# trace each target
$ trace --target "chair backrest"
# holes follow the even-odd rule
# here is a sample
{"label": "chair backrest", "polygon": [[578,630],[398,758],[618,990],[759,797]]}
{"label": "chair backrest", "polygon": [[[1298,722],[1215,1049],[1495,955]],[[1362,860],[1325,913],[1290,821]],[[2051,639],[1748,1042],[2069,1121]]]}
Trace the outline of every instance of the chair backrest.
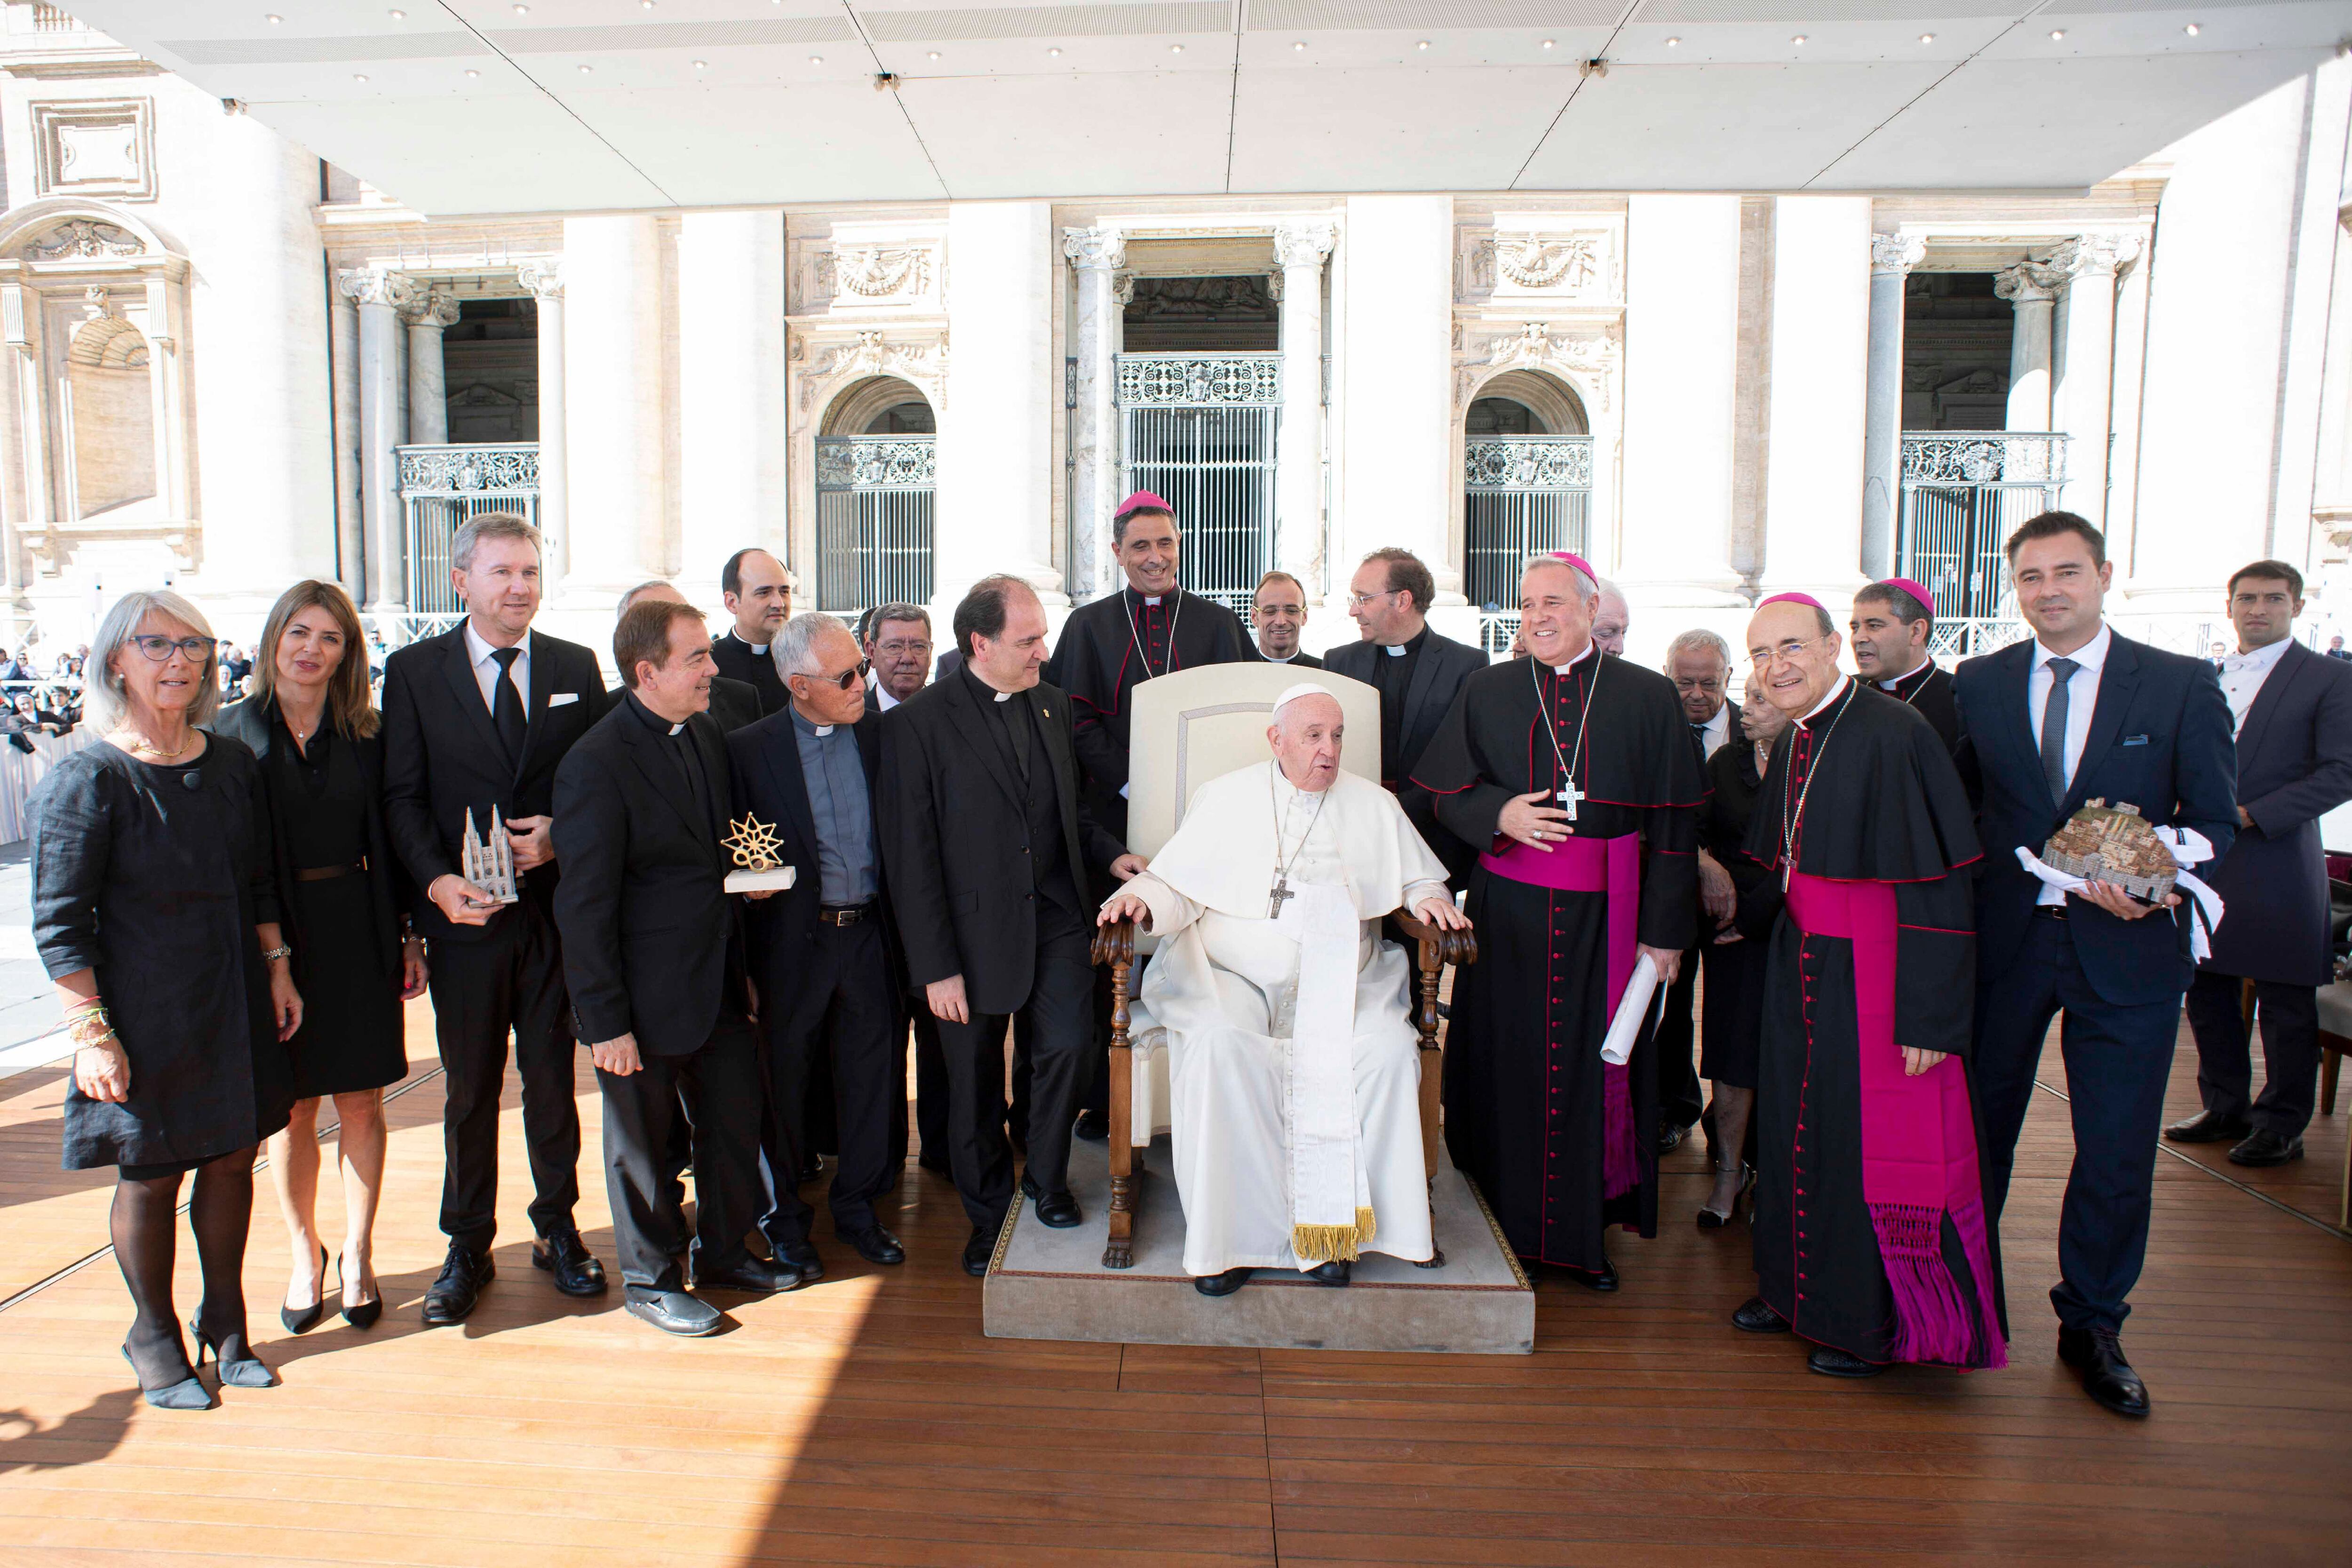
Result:
{"label": "chair backrest", "polygon": [[1271,758],[1265,733],[1275,699],[1293,684],[1310,683],[1324,687],[1341,702],[1347,730],[1340,766],[1378,784],[1381,760],[1380,693],[1370,684],[1326,671],[1259,662],[1198,667],[1142,682],[1135,689],[1131,721],[1128,848],[1150,858],[1171,837],[1192,795],[1202,784],[1224,773]]}

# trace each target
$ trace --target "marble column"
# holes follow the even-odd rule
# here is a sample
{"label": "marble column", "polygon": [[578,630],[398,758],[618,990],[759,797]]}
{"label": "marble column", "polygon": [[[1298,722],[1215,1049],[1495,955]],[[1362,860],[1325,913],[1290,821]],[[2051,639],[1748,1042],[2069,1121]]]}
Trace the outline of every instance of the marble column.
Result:
{"label": "marble column", "polygon": [[358,307],[361,502],[364,572],[361,590],[363,608],[395,612],[405,608],[404,531],[398,492],[395,448],[403,441],[402,411],[404,330],[399,314],[423,294],[423,286],[404,274],[379,268],[343,271],[338,278],[339,291]]}
{"label": "marble column", "polygon": [[1862,570],[1874,581],[1893,574],[1900,510],[1902,379],[1906,285],[1908,273],[1924,258],[1925,241],[1916,236],[1874,233],[1871,237],[1869,349],[1865,425]]}
{"label": "marble column", "polygon": [[1740,197],[1711,195],[1638,195],[1628,198],[1628,270],[1623,446],[1623,514],[1614,574],[1643,631],[1666,627],[1662,635],[1643,641],[1660,647],[1690,619],[1642,612],[1741,605],[1740,577],[1729,562],[1734,478],[1741,237]]}
{"label": "marble column", "polygon": [[552,598],[564,576],[569,545],[563,290],[561,260],[551,258],[525,261],[517,268],[518,282],[531,295],[535,305],[538,408],[538,522],[546,546],[541,575],[543,595]]}
{"label": "marble column", "polygon": [[791,561],[785,359],[784,218],[778,209],[685,214],[679,225],[677,280],[681,515],[679,588],[691,599],[716,612],[720,606],[719,574],[725,560],[738,549],[755,545]]}
{"label": "marble column", "polygon": [[1118,270],[1125,265],[1125,236],[1109,226],[1062,230],[1062,253],[1076,272],[1076,405],[1073,410],[1071,495],[1073,560],[1067,563],[1070,597],[1076,602],[1086,602],[1113,588],[1121,581],[1111,537],[1112,517],[1122,493],[1119,416],[1117,397],[1117,363],[1123,343],[1123,309],[1133,281]]}
{"label": "marble column", "polygon": [[1276,493],[1276,558],[1280,568],[1300,580],[1308,605],[1322,604],[1326,581],[1323,458],[1323,267],[1336,242],[1336,232],[1328,222],[1284,226],[1275,233],[1275,258],[1281,269],[1280,327],[1284,396],[1277,450]]}
{"label": "marble column", "polygon": [[447,442],[446,393],[443,338],[446,328],[458,322],[460,312],[456,298],[434,289],[416,300],[401,317],[407,327],[409,443],[437,446]]}
{"label": "marble column", "polygon": [[2051,269],[2063,277],[2066,294],[2064,374],[2052,398],[2054,427],[2069,436],[2061,506],[2105,529],[2118,270],[2138,255],[2137,236],[2090,235],[2063,243],[2047,259]]}
{"label": "marble column", "polygon": [[667,410],[661,335],[661,264],[656,221],[652,216],[566,217],[563,229],[564,370],[569,478],[569,543],[564,598],[568,610],[606,610],[632,585],[659,573],[665,560]]}
{"label": "marble column", "polygon": [[2042,264],[2028,260],[1996,274],[1995,293],[2013,305],[2010,381],[2005,427],[2014,432],[2044,432],[2053,429],[2053,327],[2056,288],[2063,275]]}
{"label": "marble column", "polygon": [[1437,582],[1436,618],[1446,635],[1474,642],[1477,621],[1463,595],[1460,554],[1450,536],[1454,493],[1462,480],[1454,460],[1454,413],[1452,406],[1453,200],[1446,195],[1366,195],[1347,198],[1344,230],[1349,240],[1344,289],[1336,316],[1341,363],[1337,517],[1343,521],[1344,542],[1334,542],[1332,577],[1344,584],[1360,557],[1377,547],[1400,544],[1415,552]]}
{"label": "marble column", "polygon": [[364,580],[364,540],[361,456],[363,443],[361,418],[360,326],[357,304],[339,287],[330,301],[330,363],[331,415],[333,426],[337,577],[356,591]]}
{"label": "marble column", "polygon": [[1853,590],[1866,581],[1860,569],[1864,462],[1867,399],[1870,306],[1870,200],[1861,196],[1781,196],[1774,202],[1764,590],[1811,593],[1842,618]]}
{"label": "marble column", "polygon": [[943,627],[967,587],[982,576],[1003,572],[1032,583],[1054,619],[1070,604],[1054,558],[1055,447],[1052,413],[1061,398],[1062,367],[1056,361],[1050,323],[1061,296],[1050,204],[1043,201],[977,201],[949,204],[945,294],[950,342],[938,441],[934,625]]}

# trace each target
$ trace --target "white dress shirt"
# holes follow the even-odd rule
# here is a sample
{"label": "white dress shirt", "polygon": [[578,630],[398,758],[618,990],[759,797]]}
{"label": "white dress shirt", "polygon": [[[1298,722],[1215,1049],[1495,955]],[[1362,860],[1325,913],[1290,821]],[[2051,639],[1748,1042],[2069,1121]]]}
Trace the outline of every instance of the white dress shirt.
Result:
{"label": "white dress shirt", "polygon": [[1714,717],[1697,730],[1705,756],[1710,759],[1730,738],[1730,704],[1727,701],[1717,711]]}
{"label": "white dress shirt", "polygon": [[[2029,674],[2028,697],[2030,739],[2038,758],[2042,721],[2054,681],[2048,661],[2062,657],[2073,659],[2078,667],[2070,677],[2067,726],[2063,744],[2063,767],[2070,788],[2080,763],[2093,720],[2103,667],[2112,645],[2112,630],[2104,624],[2090,642],[2069,654],[2056,655],[2037,641]],[[2043,885],[2036,901],[2045,905],[2063,905],[2066,896],[2061,889]]]}
{"label": "white dress shirt", "polygon": [[899,700],[896,699],[880,682],[877,678],[869,677],[868,685],[870,689],[876,696],[878,711],[887,712],[899,704]]}
{"label": "white dress shirt", "polygon": [[[493,656],[498,650],[478,635],[469,618],[464,625],[464,637],[478,685],[487,707],[495,714],[495,684],[499,675],[499,666]],[[529,718],[530,652],[530,632],[516,645],[520,656],[512,662],[511,674],[525,718]]]}
{"label": "white dress shirt", "polygon": [[2283,657],[2291,640],[2285,637],[2249,653],[2231,654],[2222,661],[2219,679],[2232,715],[2234,727],[2241,732],[2247,716],[2268,677]]}

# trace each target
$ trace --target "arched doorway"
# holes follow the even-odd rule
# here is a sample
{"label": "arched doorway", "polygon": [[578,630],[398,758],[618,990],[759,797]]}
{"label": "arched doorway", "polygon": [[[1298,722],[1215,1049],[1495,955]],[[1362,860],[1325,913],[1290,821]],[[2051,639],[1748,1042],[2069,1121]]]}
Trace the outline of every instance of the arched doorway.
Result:
{"label": "arched doorway", "polygon": [[153,511],[157,491],[152,388],[149,343],[136,326],[118,317],[96,313],[73,331],[67,347],[60,392],[68,405],[60,411],[72,439],[64,467],[70,489],[68,513],[77,520],[108,517],[110,521],[129,521]]}
{"label": "arched doorway", "polygon": [[1540,371],[1513,368],[1480,384],[1465,416],[1464,579],[1465,597],[1481,611],[1507,615],[1516,607],[1518,569],[1528,555],[1546,551],[1563,550],[1590,553],[1592,443],[1584,404],[1573,387]]}
{"label": "arched doorway", "polygon": [[826,407],[815,443],[817,608],[851,615],[877,605],[898,602],[927,604],[933,593],[936,463],[934,411],[919,389],[900,377],[875,375],[843,389]]}

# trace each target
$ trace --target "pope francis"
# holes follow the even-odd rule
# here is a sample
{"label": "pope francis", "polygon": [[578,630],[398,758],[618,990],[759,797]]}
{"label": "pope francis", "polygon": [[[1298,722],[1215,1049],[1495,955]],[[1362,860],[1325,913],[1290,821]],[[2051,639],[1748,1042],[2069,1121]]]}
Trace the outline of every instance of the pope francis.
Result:
{"label": "pope francis", "polygon": [[1433,1244],[1418,1110],[1419,1048],[1408,1017],[1409,962],[1401,948],[1381,941],[1381,918],[1402,907],[1440,928],[1467,927],[1444,888],[1444,868],[1387,791],[1339,767],[1345,728],[1339,702],[1320,687],[1302,683],[1280,694],[1266,734],[1275,757],[1202,785],[1162,851],[1101,908],[1101,923],[1129,917],[1162,939],[1134,1010],[1134,1037],[1148,1047],[1158,1031],[1169,1054],[1174,1171],[1187,1226],[1183,1264],[1204,1296],[1229,1296],[1258,1268],[1300,1269],[1321,1284],[1346,1285],[1351,1260],[1369,1248],[1416,1262],[1431,1258]]}

